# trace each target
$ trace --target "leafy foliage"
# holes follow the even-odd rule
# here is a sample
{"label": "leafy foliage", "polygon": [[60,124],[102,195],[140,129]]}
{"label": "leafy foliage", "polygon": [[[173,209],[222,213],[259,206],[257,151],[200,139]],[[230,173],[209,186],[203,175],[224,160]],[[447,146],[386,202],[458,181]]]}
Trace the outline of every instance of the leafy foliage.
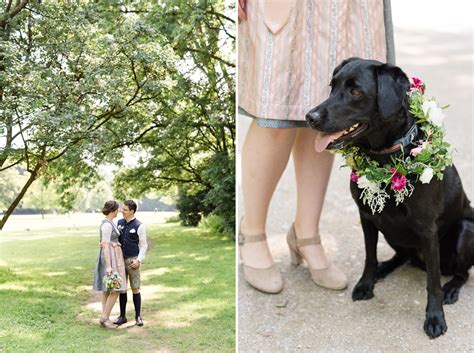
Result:
{"label": "leafy foliage", "polygon": [[177,199],[176,206],[179,212],[179,217],[183,226],[197,226],[199,223],[203,215],[208,215],[212,209],[209,207],[207,207],[204,201],[208,190],[192,190],[187,186],[182,186],[179,190]]}
{"label": "leafy foliage", "polygon": [[[161,127],[151,130],[145,137],[140,139],[140,147],[147,152],[146,157],[140,158],[136,167],[123,170],[117,177],[116,192],[125,190],[135,196],[156,188],[163,190],[169,189],[176,185],[180,187],[177,206],[185,224],[198,224],[198,214],[203,212],[200,202],[206,202],[205,206],[224,219],[228,227],[233,230],[234,226],[235,131],[235,65],[231,56],[234,50],[234,21],[225,15],[226,10],[222,2],[212,1],[189,2],[185,1],[167,1],[160,7],[154,8],[145,21],[156,27],[158,32],[162,34],[166,43],[172,48],[180,63],[173,76],[177,83],[169,96],[160,102],[162,109],[160,119]],[[191,192],[187,197],[182,192]]]}
{"label": "leafy foliage", "polygon": [[[221,1],[166,1],[157,3],[136,1],[127,3],[103,1],[91,2],[85,0],[72,3],[58,2],[23,1],[2,3],[0,10],[2,32],[0,59],[0,140],[6,144],[0,151],[0,173],[21,164],[30,175],[9,205],[6,215],[0,223],[0,229],[35,180],[41,177],[58,185],[63,207],[72,208],[81,185],[92,186],[100,180],[96,167],[104,163],[121,164],[126,147],[142,156],[132,165],[121,169],[114,186],[115,195],[120,198],[139,196],[151,191],[175,190],[177,186],[188,185],[183,190],[200,189],[211,194],[204,197],[217,214],[224,215],[223,210],[233,209],[234,190],[229,188],[229,178],[234,176],[234,88],[235,66],[233,61],[235,22],[225,14],[231,10]],[[223,170],[221,179],[212,164],[222,160]],[[215,194],[222,192],[231,192],[223,198],[228,203],[223,207]]]}
{"label": "leafy foliage", "polygon": [[202,218],[200,224],[199,222],[199,227],[205,230],[206,230],[212,234],[216,234],[229,235],[230,237],[235,239],[235,236],[232,234],[228,234],[228,229],[222,218],[213,214],[207,216]]}

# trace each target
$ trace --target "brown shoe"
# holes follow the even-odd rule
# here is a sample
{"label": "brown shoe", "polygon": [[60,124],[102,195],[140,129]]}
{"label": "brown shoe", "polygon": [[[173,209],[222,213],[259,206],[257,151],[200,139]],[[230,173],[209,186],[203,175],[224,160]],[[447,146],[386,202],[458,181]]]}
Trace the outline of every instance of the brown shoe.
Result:
{"label": "brown shoe", "polygon": [[[244,263],[242,264],[244,277],[249,284],[256,289],[265,293],[274,294],[281,292],[283,288],[283,281],[280,272],[275,264],[274,264],[267,268],[255,268],[248,266]],[[246,243],[255,242],[266,241],[266,234],[252,235],[244,235],[239,231],[238,239],[240,251],[242,246]],[[240,255],[240,256],[243,261],[241,254]]]}
{"label": "brown shoe", "polygon": [[[317,284],[322,287],[330,289],[339,290],[345,289],[347,287],[348,283],[346,275],[338,268],[334,264],[330,264],[327,268],[319,269],[314,269],[308,266],[311,273],[312,280]],[[287,235],[287,241],[290,251],[291,261],[293,265],[298,266],[304,258],[309,263],[299,248],[309,245],[320,245],[320,239],[315,237],[311,238],[297,239],[294,225],[293,223]]]}

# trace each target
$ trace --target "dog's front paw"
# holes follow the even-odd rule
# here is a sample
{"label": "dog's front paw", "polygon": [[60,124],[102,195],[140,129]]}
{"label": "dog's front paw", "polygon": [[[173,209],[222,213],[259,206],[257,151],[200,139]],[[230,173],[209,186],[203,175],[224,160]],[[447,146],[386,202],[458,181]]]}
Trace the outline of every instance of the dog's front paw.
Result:
{"label": "dog's front paw", "polygon": [[443,304],[453,304],[458,301],[460,291],[460,287],[450,282],[447,282],[443,287],[444,298],[443,299]]}
{"label": "dog's front paw", "polygon": [[444,316],[444,314],[442,311],[434,314],[427,313],[426,319],[424,323],[424,330],[427,335],[431,338],[435,338],[443,334],[447,331],[447,327]]}
{"label": "dog's front paw", "polygon": [[359,281],[356,285],[354,289],[353,288],[352,297],[353,301],[363,300],[367,300],[370,299],[374,297],[373,289],[374,287],[374,283],[365,282]]}

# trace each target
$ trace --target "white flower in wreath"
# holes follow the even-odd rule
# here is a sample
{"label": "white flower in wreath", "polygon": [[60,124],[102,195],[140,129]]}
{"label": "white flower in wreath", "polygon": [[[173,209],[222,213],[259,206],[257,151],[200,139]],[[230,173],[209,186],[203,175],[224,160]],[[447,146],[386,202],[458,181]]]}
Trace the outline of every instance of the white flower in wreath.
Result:
{"label": "white flower in wreath", "polygon": [[378,183],[368,180],[366,176],[360,176],[357,182],[358,187],[362,189],[366,189],[367,188],[373,191],[375,191],[379,190],[379,186]]}
{"label": "white flower in wreath", "polygon": [[432,101],[427,101],[423,102],[422,107],[422,109],[424,113],[432,124],[436,126],[441,127],[445,116],[444,115],[441,108],[440,108],[436,102],[431,100]]}
{"label": "white flower in wreath", "polygon": [[428,167],[429,168],[425,168],[420,176],[420,181],[424,184],[429,184],[434,174],[434,172],[432,168]]}

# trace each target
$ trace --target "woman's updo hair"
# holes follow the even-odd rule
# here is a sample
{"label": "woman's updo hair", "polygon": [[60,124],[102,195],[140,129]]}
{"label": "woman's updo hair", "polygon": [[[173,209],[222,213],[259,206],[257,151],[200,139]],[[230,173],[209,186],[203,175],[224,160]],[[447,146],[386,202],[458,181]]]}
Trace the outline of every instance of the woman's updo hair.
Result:
{"label": "woman's updo hair", "polygon": [[115,211],[119,208],[119,203],[114,200],[110,200],[112,201],[107,201],[104,205],[102,212],[105,215],[107,215]]}

